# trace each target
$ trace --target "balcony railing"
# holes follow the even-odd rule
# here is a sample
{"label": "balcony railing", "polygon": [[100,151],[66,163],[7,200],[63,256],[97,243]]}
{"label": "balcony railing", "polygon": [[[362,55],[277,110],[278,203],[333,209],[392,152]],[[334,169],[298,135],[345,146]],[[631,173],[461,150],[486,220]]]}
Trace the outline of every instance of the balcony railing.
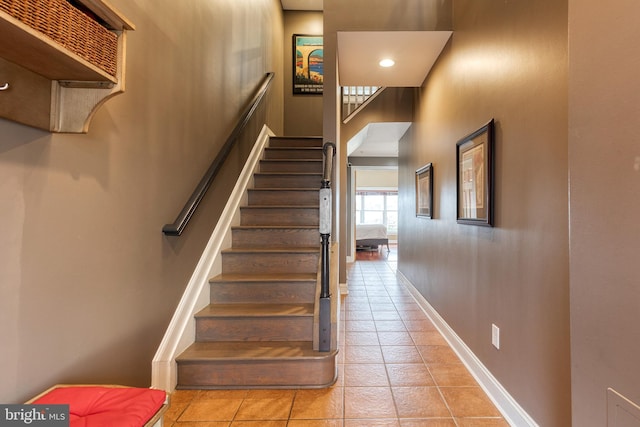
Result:
{"label": "balcony railing", "polygon": [[347,123],[357,112],[377,96],[385,87],[371,86],[341,86],[342,98],[342,117],[343,123]]}

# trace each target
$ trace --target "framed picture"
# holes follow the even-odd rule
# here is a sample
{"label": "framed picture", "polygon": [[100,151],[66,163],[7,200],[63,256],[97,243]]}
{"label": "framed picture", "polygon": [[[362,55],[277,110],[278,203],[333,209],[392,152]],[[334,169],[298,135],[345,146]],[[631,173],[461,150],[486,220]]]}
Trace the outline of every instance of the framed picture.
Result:
{"label": "framed picture", "polygon": [[493,190],[494,166],[493,162],[494,142],[494,120],[492,119],[486,125],[457,142],[456,168],[457,172],[457,223],[470,224],[493,227]]}
{"label": "framed picture", "polygon": [[416,170],[416,216],[428,218],[432,218],[433,204],[433,169],[432,162]]}
{"label": "framed picture", "polygon": [[323,37],[315,35],[305,35],[293,34],[293,95],[314,95],[323,93]]}

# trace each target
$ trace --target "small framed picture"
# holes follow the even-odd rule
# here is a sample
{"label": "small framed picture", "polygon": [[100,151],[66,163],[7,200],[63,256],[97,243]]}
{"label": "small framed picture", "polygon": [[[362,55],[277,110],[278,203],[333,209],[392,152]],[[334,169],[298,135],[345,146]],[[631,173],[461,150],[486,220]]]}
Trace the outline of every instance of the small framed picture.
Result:
{"label": "small framed picture", "polygon": [[429,163],[416,171],[415,179],[416,181],[416,216],[419,217],[429,218],[429,219],[433,218],[433,167],[432,163]]}
{"label": "small framed picture", "polygon": [[494,120],[492,119],[487,124],[457,142],[457,223],[468,224],[493,227],[493,194],[494,164],[493,160],[494,150]]}

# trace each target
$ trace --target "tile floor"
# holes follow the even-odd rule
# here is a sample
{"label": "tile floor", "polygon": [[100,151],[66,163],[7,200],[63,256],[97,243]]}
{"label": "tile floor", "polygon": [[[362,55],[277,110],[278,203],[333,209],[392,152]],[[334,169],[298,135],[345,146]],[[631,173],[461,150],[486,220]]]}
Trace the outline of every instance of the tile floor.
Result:
{"label": "tile floor", "polygon": [[395,277],[395,247],[391,252],[367,261],[357,261],[348,267],[349,296],[343,297],[342,306],[339,364],[339,379],[332,388],[317,390],[179,390],[171,395],[171,405],[164,418],[165,427],[340,427],[509,427],[506,422],[400,281]]}

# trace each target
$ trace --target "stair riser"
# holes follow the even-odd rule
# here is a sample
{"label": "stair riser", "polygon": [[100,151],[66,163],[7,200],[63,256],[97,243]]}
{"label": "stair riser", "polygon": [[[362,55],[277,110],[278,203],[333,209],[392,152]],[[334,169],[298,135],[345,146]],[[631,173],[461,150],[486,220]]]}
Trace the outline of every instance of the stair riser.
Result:
{"label": "stair riser", "polygon": [[323,173],[323,166],[322,161],[283,161],[272,160],[268,161],[260,161],[260,172],[296,172],[319,173]]}
{"label": "stair riser", "polygon": [[322,138],[285,138],[271,137],[269,143],[269,147],[310,147],[321,148],[323,144]]}
{"label": "stair riser", "polygon": [[273,303],[313,303],[315,298],[315,293],[316,283],[311,281],[302,282],[272,283],[245,283],[241,282],[225,283],[212,283],[210,290],[210,303],[262,303],[266,304]]}
{"label": "stair riser", "polygon": [[200,342],[213,341],[307,341],[312,339],[313,327],[313,316],[294,316],[292,317],[251,317],[243,318],[235,317],[227,318],[223,317],[203,318],[196,318],[196,340]]}
{"label": "stair riser", "polygon": [[264,254],[242,253],[222,253],[222,273],[235,274],[245,273],[250,274],[289,273],[313,273],[317,272],[319,255],[310,253],[302,254]]}
{"label": "stair riser", "polygon": [[232,361],[186,362],[178,362],[178,388],[216,388],[221,389],[239,387],[257,388],[274,387],[311,387],[315,388],[328,387],[336,381],[336,372],[335,357],[320,359],[308,359],[288,361],[257,361],[252,359]]}
{"label": "stair riser", "polygon": [[264,388],[317,388],[330,386],[337,378],[336,353],[321,353],[312,350],[314,324],[313,307],[316,299],[319,252],[319,192],[323,171],[322,138],[270,138],[270,147],[265,150],[259,173],[254,174],[254,188],[248,191],[248,206],[241,208],[241,225],[256,226],[260,228],[243,229],[235,226],[232,230],[232,248],[221,253],[222,274],[211,281],[210,304],[196,315],[196,342],[176,359],[178,367],[178,388],[189,389]]}
{"label": "stair riser", "polygon": [[322,148],[273,148],[266,148],[264,154],[264,159],[312,159],[321,160],[323,157]]}
{"label": "stair riser", "polygon": [[248,190],[248,205],[278,205],[282,206],[291,205],[315,205],[319,203],[319,189],[305,190]]}
{"label": "stair riser", "polygon": [[275,248],[292,246],[297,247],[312,247],[320,244],[320,237],[318,229],[266,229],[234,229],[232,232],[232,247],[266,248],[273,247]]}
{"label": "stair riser", "polygon": [[254,188],[299,188],[320,189],[322,182],[322,178],[321,174],[298,175],[262,174],[256,174],[254,177]]}
{"label": "stair riser", "polygon": [[266,209],[258,208],[241,208],[241,225],[250,226],[250,225],[267,226],[319,226],[319,212],[318,208],[270,208]]}

